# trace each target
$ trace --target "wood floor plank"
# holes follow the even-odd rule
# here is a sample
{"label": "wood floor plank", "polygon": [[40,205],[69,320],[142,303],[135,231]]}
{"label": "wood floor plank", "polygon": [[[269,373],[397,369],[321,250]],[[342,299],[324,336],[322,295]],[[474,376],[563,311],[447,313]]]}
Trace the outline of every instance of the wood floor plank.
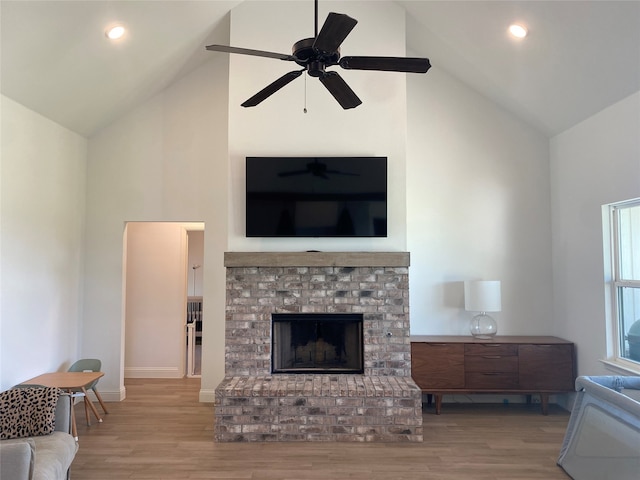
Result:
{"label": "wood floor plank", "polygon": [[200,380],[196,378],[179,379],[132,379],[126,381],[127,400],[108,404],[110,414],[103,416],[104,421],[87,426],[84,419],[84,407],[80,404],[75,407],[78,422],[79,448],[71,470],[73,480],[152,480],[208,479],[217,480],[462,480],[566,480],[570,478],[555,464],[570,414],[551,404],[548,417],[541,415],[538,406],[515,404],[507,405],[447,404],[441,415],[433,415],[433,407],[424,411],[424,443],[417,444],[340,443],[214,443],[213,438],[213,406],[198,402]]}

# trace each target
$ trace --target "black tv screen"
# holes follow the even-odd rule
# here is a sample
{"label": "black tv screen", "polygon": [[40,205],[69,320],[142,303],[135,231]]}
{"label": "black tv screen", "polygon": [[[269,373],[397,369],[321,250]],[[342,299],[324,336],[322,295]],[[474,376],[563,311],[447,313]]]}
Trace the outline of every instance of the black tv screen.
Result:
{"label": "black tv screen", "polygon": [[387,237],[387,157],[246,157],[246,237]]}

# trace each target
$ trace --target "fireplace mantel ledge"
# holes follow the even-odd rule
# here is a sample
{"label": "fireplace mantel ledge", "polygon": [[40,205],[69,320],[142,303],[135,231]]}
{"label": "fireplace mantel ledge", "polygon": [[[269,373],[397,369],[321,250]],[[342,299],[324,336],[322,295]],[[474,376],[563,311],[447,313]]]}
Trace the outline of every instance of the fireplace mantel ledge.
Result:
{"label": "fireplace mantel ledge", "polygon": [[408,267],[410,263],[410,252],[224,252],[224,267],[353,267]]}

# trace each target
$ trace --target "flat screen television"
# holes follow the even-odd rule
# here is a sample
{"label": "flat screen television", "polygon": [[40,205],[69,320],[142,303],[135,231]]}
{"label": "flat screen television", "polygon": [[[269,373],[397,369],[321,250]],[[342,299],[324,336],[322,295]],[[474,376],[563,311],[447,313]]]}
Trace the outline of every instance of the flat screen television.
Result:
{"label": "flat screen television", "polygon": [[246,237],[387,237],[387,157],[246,157]]}

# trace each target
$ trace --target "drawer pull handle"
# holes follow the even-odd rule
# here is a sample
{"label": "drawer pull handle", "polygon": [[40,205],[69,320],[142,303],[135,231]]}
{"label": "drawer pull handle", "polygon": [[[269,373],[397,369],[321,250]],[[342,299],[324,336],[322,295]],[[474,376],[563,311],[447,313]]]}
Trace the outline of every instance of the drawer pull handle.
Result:
{"label": "drawer pull handle", "polygon": [[485,355],[481,357],[485,359],[499,359],[503,357],[499,355]]}
{"label": "drawer pull handle", "polygon": [[501,375],[501,373],[493,372],[489,373],[488,371],[487,373],[483,373],[483,375],[488,376],[497,376]]}

